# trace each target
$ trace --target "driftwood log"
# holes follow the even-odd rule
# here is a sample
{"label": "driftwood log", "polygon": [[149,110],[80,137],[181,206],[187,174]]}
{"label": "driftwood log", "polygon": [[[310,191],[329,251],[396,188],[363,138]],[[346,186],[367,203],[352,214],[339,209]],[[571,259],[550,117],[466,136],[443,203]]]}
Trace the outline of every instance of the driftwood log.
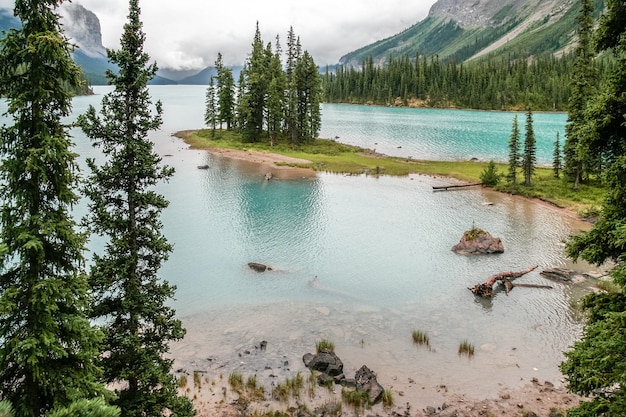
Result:
{"label": "driftwood log", "polygon": [[490,298],[493,294],[493,286],[499,281],[503,283],[507,296],[513,287],[542,288],[550,289],[550,286],[530,284],[513,284],[511,280],[518,278],[535,270],[539,266],[537,265],[523,271],[515,272],[502,272],[491,276],[483,283],[477,284],[472,288],[468,288],[474,295],[486,298]]}

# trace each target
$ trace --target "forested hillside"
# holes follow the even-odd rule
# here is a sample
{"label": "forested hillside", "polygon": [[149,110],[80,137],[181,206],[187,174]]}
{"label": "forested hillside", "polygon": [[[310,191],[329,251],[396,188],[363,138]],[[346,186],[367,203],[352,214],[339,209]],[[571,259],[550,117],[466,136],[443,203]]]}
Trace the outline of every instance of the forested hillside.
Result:
{"label": "forested hillside", "polygon": [[[458,62],[462,62],[486,55],[501,58],[521,50],[530,55],[538,55],[546,53],[562,53],[570,50],[576,39],[576,19],[580,5],[580,0],[559,1],[515,0],[495,1],[481,0],[469,5],[465,2],[457,0],[439,0],[431,9],[428,17],[398,34],[363,47],[347,54],[340,59],[341,65],[358,67],[371,56],[376,64],[386,63],[392,57],[424,55],[429,56],[437,55],[442,60],[453,58]],[[593,0],[594,14],[597,19],[604,8],[604,0]]]}
{"label": "forested hillside", "polygon": [[[511,54],[506,57],[489,59],[459,64],[454,59],[442,60],[435,56],[429,58],[424,56],[412,59],[408,56],[392,58],[386,66],[377,66],[371,57],[363,63],[362,69],[340,67],[333,73],[327,72],[323,78],[325,101],[360,104],[455,108],[468,108],[488,110],[518,110],[530,106],[535,110],[552,111],[565,111],[570,96],[571,76],[574,60],[571,54],[558,58],[550,54],[530,59],[524,54]],[[615,64],[608,57],[595,61],[599,74],[604,74]]]}
{"label": "forested hillside", "polygon": [[[467,11],[467,7],[454,0],[441,0],[434,5],[428,18],[399,35],[366,47],[344,58],[345,64],[327,72],[324,78],[325,101],[333,102],[402,106],[415,106],[493,110],[519,110],[530,106],[533,110],[552,111],[566,111],[571,91],[571,75],[574,64],[572,47],[576,43],[580,0],[564,4],[559,8],[544,4],[539,11],[555,10],[560,13],[547,15],[541,20],[535,12],[533,22],[524,27],[520,25],[522,1],[510,1],[489,19],[484,15],[486,8],[474,10],[473,18],[458,22],[451,18]],[[599,75],[597,83],[603,82],[604,75],[615,66],[614,59],[605,54],[595,59],[594,64]],[[604,0],[592,0],[592,16],[596,20],[604,9]],[[500,45],[496,41],[516,27],[519,32],[514,38]],[[491,23],[486,27],[468,26],[480,24],[484,19]],[[370,53],[356,66],[354,58]],[[540,7],[539,3],[527,1],[527,8]],[[492,5],[499,2],[486,2]]]}

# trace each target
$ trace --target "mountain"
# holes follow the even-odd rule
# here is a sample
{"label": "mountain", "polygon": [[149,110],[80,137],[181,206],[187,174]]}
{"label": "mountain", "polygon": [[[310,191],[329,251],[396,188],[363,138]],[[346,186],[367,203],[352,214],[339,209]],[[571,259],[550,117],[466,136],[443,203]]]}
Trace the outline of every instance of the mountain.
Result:
{"label": "mountain", "polygon": [[[178,84],[195,85],[209,85],[211,76],[215,76],[218,74],[214,66],[210,66],[196,73],[183,78],[177,81]],[[231,68],[235,82],[237,81],[241,72],[243,68],[242,66],[232,66]]]}
{"label": "mountain", "polygon": [[[372,57],[375,63],[382,64],[391,56],[407,55],[411,57],[439,55],[440,60],[453,57],[458,62],[479,58],[488,54],[494,55],[514,53],[522,51],[530,55],[536,55],[544,53],[561,53],[570,49],[575,40],[578,14],[580,7],[580,0],[438,0],[431,8],[426,18],[398,34],[363,47],[347,54],[339,60],[341,65],[359,67],[365,59]],[[604,7],[604,0],[592,0],[598,17]]]}
{"label": "mountain", "polygon": [[87,80],[93,85],[99,85],[108,83],[105,76],[105,70],[110,69],[115,70],[115,66],[111,65],[108,61],[106,50],[102,43],[102,39],[100,22],[97,16],[91,11],[78,4],[70,3],[64,3],[59,10],[61,16],[61,20],[65,33],[77,47],[74,52],[74,59],[77,64],[80,65]]}

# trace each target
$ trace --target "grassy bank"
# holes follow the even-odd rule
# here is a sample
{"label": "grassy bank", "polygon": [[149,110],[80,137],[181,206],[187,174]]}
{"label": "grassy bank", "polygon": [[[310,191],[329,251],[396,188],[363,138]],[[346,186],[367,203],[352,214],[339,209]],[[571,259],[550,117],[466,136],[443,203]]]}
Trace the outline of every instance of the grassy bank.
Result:
{"label": "grassy bank", "polygon": [[[274,153],[311,161],[311,164],[289,164],[293,166],[309,168],[319,171],[336,173],[403,176],[414,173],[436,176],[446,176],[469,182],[480,182],[480,176],[487,166],[487,162],[461,161],[428,161],[394,157],[378,154],[370,150],[342,144],[332,140],[318,139],[313,143],[299,146],[295,149],[284,140],[271,147],[268,141],[256,143],[242,143],[240,136],[233,131],[222,131],[201,130],[193,132],[180,132],[176,135],[194,148],[222,148]],[[561,207],[570,209],[585,217],[595,215],[602,203],[603,188],[592,185],[582,185],[578,191],[574,191],[571,184],[561,179],[555,179],[551,168],[536,168],[532,187],[520,185],[512,187],[504,181],[494,189],[501,191],[533,198],[540,198]],[[504,174],[509,169],[507,164],[496,164],[499,173]]]}

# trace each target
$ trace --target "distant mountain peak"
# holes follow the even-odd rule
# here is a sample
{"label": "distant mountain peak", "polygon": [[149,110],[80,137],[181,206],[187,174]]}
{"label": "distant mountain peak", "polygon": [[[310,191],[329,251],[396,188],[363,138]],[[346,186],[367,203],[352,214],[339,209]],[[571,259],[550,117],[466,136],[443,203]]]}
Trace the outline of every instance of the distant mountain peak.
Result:
{"label": "distant mountain peak", "polygon": [[556,15],[572,6],[573,0],[475,0],[471,1],[465,0],[439,0],[430,8],[429,17],[439,17],[454,20],[463,28],[478,27],[482,28],[499,26],[505,24],[514,19],[521,20],[528,19],[533,21],[546,16]]}
{"label": "distant mountain peak", "polygon": [[[441,59],[454,58],[456,62],[461,62],[489,54],[507,56],[523,51],[530,56],[547,53],[560,54],[572,47],[576,39],[577,17],[581,0],[439,0],[431,6],[428,17],[397,34],[362,47],[341,57],[339,64],[350,67],[360,67],[365,60],[371,58],[375,65],[383,65],[392,57],[406,55],[413,58],[418,54],[422,56],[437,56]],[[604,7],[604,0],[592,0],[597,18]]]}
{"label": "distant mountain peak", "polygon": [[96,14],[80,5],[72,3],[64,3],[59,10],[62,17],[61,21],[63,25],[65,33],[79,48],[84,55],[93,58],[99,58],[106,57],[106,50],[102,43],[102,39],[100,22]]}

